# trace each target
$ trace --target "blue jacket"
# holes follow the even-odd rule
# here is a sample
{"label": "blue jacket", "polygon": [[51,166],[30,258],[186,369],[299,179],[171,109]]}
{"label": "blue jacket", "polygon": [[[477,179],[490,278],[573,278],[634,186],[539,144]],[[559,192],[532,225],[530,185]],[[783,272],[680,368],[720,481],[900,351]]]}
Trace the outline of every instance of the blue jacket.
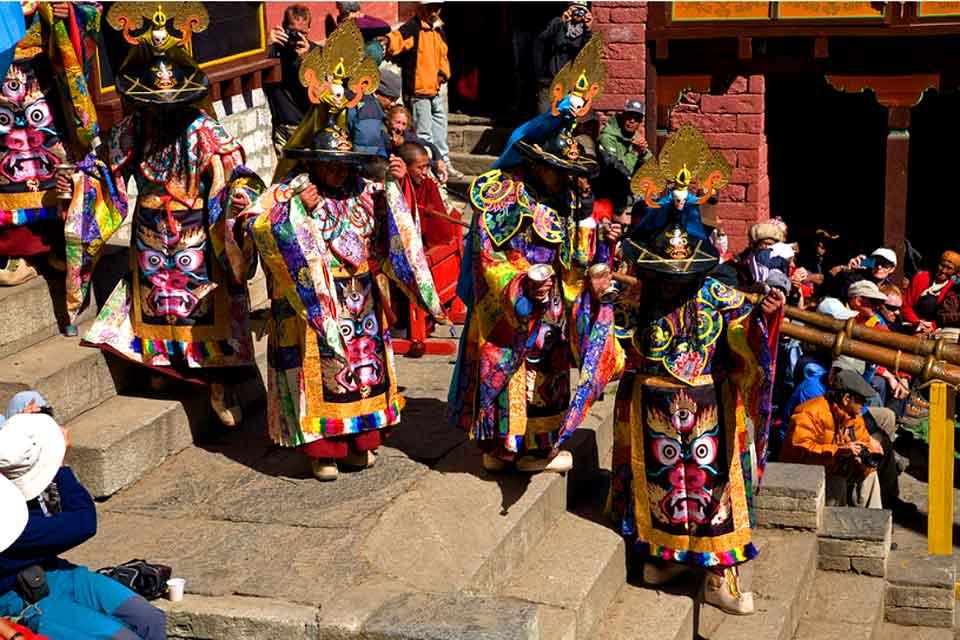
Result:
{"label": "blue jacket", "polygon": [[804,366],[803,371],[804,379],[796,385],[793,393],[785,406],[784,415],[785,422],[789,420],[797,406],[808,400],[825,395],[826,391],[825,381],[827,371],[819,364],[815,362],[809,362]]}
{"label": "blue jacket", "polygon": [[56,567],[58,555],[78,546],[95,535],[97,527],[96,509],[93,499],[68,467],[61,467],[54,479],[60,495],[60,513],[45,515],[37,500],[30,501],[28,523],[20,537],[6,550],[0,553],[0,596],[14,588],[17,574],[23,569],[32,565],[39,565],[48,568]]}
{"label": "blue jacket", "polygon": [[365,96],[357,106],[348,111],[348,127],[350,131],[350,136],[356,151],[361,152],[374,153],[386,157],[385,140],[383,133],[384,112],[376,98],[372,96]]}

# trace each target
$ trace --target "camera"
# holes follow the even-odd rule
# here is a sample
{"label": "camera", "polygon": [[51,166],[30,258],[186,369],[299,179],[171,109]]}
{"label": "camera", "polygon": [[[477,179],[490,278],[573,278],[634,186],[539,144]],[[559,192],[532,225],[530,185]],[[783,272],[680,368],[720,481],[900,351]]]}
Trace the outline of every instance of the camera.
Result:
{"label": "camera", "polygon": [[862,463],[869,468],[877,468],[881,463],[883,458],[883,454],[879,453],[870,452],[861,456]]}
{"label": "camera", "polygon": [[287,46],[292,49],[295,49],[300,42],[304,35],[300,32],[292,29],[288,27],[284,27],[284,31],[288,39]]}
{"label": "camera", "polygon": [[577,5],[570,8],[570,14],[571,18],[584,19],[589,13],[589,9],[586,7]]}

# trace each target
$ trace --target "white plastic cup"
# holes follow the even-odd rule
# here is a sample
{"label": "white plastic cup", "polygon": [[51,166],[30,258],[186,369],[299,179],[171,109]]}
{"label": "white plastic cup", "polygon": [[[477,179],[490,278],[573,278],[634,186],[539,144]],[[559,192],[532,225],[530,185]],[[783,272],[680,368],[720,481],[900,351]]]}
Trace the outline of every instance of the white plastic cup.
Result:
{"label": "white plastic cup", "polygon": [[186,582],[184,578],[172,578],[167,581],[168,595],[168,599],[173,602],[178,602],[182,600],[184,595],[185,583]]}

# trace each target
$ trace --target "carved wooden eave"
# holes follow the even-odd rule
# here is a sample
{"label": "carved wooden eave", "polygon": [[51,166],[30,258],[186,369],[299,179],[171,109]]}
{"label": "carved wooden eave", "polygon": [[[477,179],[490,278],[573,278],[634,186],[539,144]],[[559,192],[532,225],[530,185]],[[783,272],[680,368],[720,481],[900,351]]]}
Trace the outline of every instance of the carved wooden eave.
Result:
{"label": "carved wooden eave", "polygon": [[842,75],[828,74],[825,79],[835,89],[842,92],[854,93],[869,90],[874,94],[878,103],[888,108],[899,107],[909,108],[917,105],[922,99],[925,92],[930,89],[940,90],[940,74],[890,75]]}

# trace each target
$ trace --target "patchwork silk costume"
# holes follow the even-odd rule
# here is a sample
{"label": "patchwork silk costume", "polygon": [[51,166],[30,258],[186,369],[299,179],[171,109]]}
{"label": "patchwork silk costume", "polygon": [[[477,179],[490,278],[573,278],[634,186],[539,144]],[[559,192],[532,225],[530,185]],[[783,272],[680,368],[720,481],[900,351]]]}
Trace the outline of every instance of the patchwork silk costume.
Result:
{"label": "patchwork silk costume", "polygon": [[445,320],[423,250],[415,204],[406,202],[399,184],[389,178],[386,184],[363,179],[353,167],[344,184],[336,189],[317,186],[321,199],[316,207],[308,211],[297,193],[312,178],[301,173],[310,163],[335,162],[360,165],[374,155],[355,152],[338,123],[340,114],[351,106],[343,91],[348,86],[358,98],[373,92],[380,81],[377,66],[363,56],[363,39],[354,21],[347,21],[328,39],[326,49],[309,53],[302,63],[310,95],[319,98],[284,150],[286,160],[280,169],[288,173],[243,213],[245,230],[254,240],[267,276],[271,302],[268,324],[268,428],[271,439],[284,446],[304,446],[309,457],[316,459],[343,458],[349,443],[365,451],[379,447],[381,430],[399,423],[404,400],[398,391],[389,326],[389,277],[439,321]]}
{"label": "patchwork silk costume", "polygon": [[[634,270],[643,276],[643,290],[668,282],[682,283],[678,295],[666,296],[658,288],[619,309],[620,341],[628,361],[616,397],[611,511],[621,533],[655,558],[691,565],[719,568],[732,567],[755,556],[751,526],[752,499],[765,462],[779,317],[770,320],[740,293],[705,275],[719,260],[701,222],[699,205],[727,182],[730,170],[720,155],[709,150],[698,131],[687,124],[671,136],[657,160],[645,164],[634,178],[634,192],[645,197],[647,213],[622,247]],[[652,196],[667,190],[667,195],[658,200]],[[692,192],[694,179],[701,195]]]}
{"label": "patchwork silk costume", "polygon": [[63,218],[55,187],[55,170],[57,165],[76,161],[89,151],[99,131],[92,101],[87,90],[87,77],[95,47],[94,37],[99,30],[100,8],[97,3],[70,3],[68,19],[54,18],[51,3],[22,3],[27,26],[26,36],[16,47],[13,61],[0,85],[0,256],[27,256],[47,252],[53,244],[59,244],[59,222]]}
{"label": "patchwork silk costume", "polygon": [[[561,429],[576,429],[577,419],[565,424],[566,416],[581,416],[596,393],[575,394],[576,404],[571,409],[570,368],[579,364],[580,345],[573,330],[579,323],[582,335],[589,336],[590,304],[583,305],[585,274],[596,255],[596,226],[591,216],[593,198],[583,199],[565,186],[562,193],[536,193],[524,179],[525,163],[543,163],[566,175],[588,175],[596,169],[596,161],[584,157],[572,134],[575,118],[585,115],[604,84],[605,72],[601,59],[602,41],[596,36],[572,62],[565,66],[554,80],[552,109],[521,126],[512,135],[494,170],[477,178],[471,186],[470,199],[476,213],[470,234],[458,292],[469,310],[448,402],[451,422],[469,433],[485,452],[504,460],[513,460],[530,452],[547,452],[559,444]],[[525,292],[531,268],[555,274],[554,286],[546,303],[536,303]]]}
{"label": "patchwork silk costume", "polygon": [[[241,145],[216,120],[193,105],[206,95],[205,79],[180,46],[156,47],[172,38],[166,32],[167,15],[157,9],[153,29],[128,56],[117,83],[135,105],[157,105],[169,126],[183,127],[183,133],[164,143],[146,135],[146,119],[160,116],[139,110],[121,120],[108,136],[108,170],[115,184],[114,195],[125,200],[123,185],[131,174],[137,182],[138,196],[132,222],[130,275],[117,284],[84,341],[161,372],[194,381],[210,382],[210,369],[252,365],[254,354],[248,319],[250,310],[246,282],[255,266],[252,243],[238,244],[231,208],[232,195],[243,189],[253,198],[263,187],[258,178],[243,167],[244,155]],[[113,10],[153,9],[154,5],[116,4],[107,18],[114,22]]]}

